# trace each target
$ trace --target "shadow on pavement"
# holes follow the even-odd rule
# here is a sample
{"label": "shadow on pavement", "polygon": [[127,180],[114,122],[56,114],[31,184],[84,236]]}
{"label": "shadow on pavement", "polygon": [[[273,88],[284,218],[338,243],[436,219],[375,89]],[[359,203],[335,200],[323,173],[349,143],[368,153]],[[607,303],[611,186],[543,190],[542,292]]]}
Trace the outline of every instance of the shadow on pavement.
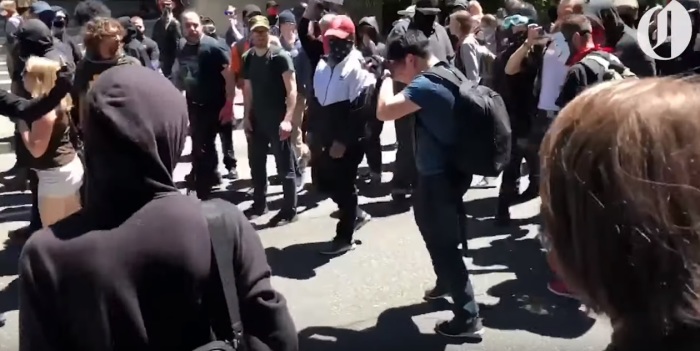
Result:
{"label": "shadow on pavement", "polygon": [[298,333],[300,350],[309,351],[324,351],[328,350],[341,351],[375,350],[430,351],[444,351],[448,344],[455,344],[474,343],[480,341],[467,339],[461,340],[449,340],[435,334],[423,334],[414,322],[413,317],[435,312],[435,305],[426,303],[389,309],[380,314],[376,326],[360,331],[330,327],[309,327]]}
{"label": "shadow on pavement", "polygon": [[268,261],[271,267],[273,275],[286,278],[298,280],[307,280],[313,278],[316,274],[314,270],[330,262],[330,260],[339,256],[333,256],[323,255],[318,252],[326,247],[327,242],[313,242],[311,243],[303,243],[291,245],[282,249],[271,247],[265,249]]}
{"label": "shadow on pavement", "polygon": [[[4,243],[4,247],[0,254],[0,276],[12,276],[18,274],[18,261],[23,245],[24,244],[8,240]],[[15,279],[1,291],[0,289],[0,313],[16,310],[18,309],[18,280]]]}
{"label": "shadow on pavement", "polygon": [[[555,296],[545,288],[552,277],[539,241],[535,239],[521,239],[511,236],[504,239],[493,241],[489,247],[472,250],[468,250],[467,256],[472,257],[474,265],[483,266],[503,265],[507,267],[500,271],[515,273],[516,279],[506,281],[490,288],[486,294],[500,299],[499,303],[481,308],[485,327],[502,330],[523,330],[543,336],[571,339],[581,336],[594,325],[595,320],[579,310],[580,303],[574,300]],[[492,270],[480,271],[476,270],[470,273],[474,275],[494,272]]]}

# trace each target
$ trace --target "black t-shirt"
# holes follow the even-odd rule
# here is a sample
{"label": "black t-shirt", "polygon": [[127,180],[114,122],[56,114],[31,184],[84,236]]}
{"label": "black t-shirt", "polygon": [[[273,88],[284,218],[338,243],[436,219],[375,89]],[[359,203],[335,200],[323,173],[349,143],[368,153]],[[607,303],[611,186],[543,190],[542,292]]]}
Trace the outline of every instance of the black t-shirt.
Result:
{"label": "black t-shirt", "polygon": [[226,82],[221,72],[230,64],[230,52],[217,40],[208,36],[203,36],[198,44],[189,44],[182,38],[177,56],[178,66],[178,71],[175,78],[177,86],[186,91],[188,100],[202,104],[223,106],[226,100]]}

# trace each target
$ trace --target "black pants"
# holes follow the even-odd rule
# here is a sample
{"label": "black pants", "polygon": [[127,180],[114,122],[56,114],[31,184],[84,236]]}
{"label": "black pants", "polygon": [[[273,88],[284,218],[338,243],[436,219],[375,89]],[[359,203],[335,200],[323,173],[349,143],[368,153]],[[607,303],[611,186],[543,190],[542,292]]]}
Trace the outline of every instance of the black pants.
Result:
{"label": "black pants", "polygon": [[528,145],[523,145],[514,140],[512,146],[510,160],[503,172],[501,185],[499,190],[498,205],[498,214],[503,215],[508,214],[508,210],[519,194],[519,180],[521,176],[521,163],[524,158],[530,170],[529,179],[531,184],[538,181],[539,157]]}
{"label": "black pants", "polygon": [[261,206],[267,203],[266,197],[267,193],[267,154],[271,151],[274,156],[278,175],[282,180],[282,184],[284,200],[282,211],[296,212],[297,206],[297,185],[301,180],[301,173],[297,162],[297,158],[292,147],[291,138],[281,141],[279,135],[279,129],[270,127],[254,126],[254,130],[248,139],[248,150],[252,181],[254,190],[253,195],[255,206]]}
{"label": "black pants", "polygon": [[188,101],[188,110],[192,143],[192,173],[194,176],[194,189],[200,198],[206,198],[211,191],[211,187],[215,184],[217,177],[218,158],[215,145],[215,138],[220,129],[220,125],[218,115],[221,107],[198,104]]}
{"label": "black pants", "polygon": [[233,142],[233,135],[234,125],[232,120],[231,122],[220,125],[219,131],[219,135],[222,145],[223,161],[224,167],[228,170],[236,169],[237,165],[237,161],[235,157],[234,147]]}
{"label": "black pants", "polygon": [[367,136],[363,140],[363,146],[369,168],[371,172],[378,173],[382,173],[382,155],[381,134],[385,123],[375,118],[370,118],[367,127]]}
{"label": "black pants", "polygon": [[329,152],[330,147],[324,148],[314,163],[313,167],[317,172],[315,183],[318,190],[329,195],[330,198],[338,205],[339,213],[339,220],[336,227],[336,240],[341,240],[348,243],[352,243],[356,220],[360,211],[358,204],[358,197],[355,182],[358,167],[364,155],[363,145],[359,142],[347,145],[343,157],[336,159],[330,157]]}
{"label": "black pants", "polygon": [[32,203],[29,228],[33,231],[39,230],[43,227],[40,216],[38,205],[38,177],[37,172],[31,169],[27,169],[28,173],[29,186],[30,188]]}
{"label": "black pants", "polygon": [[427,176],[419,176],[414,194],[414,212],[415,220],[428,250],[437,279],[437,286],[447,289],[450,293],[454,300],[453,306],[455,317],[467,320],[478,316],[478,307],[474,299],[474,294],[467,268],[462,258],[462,254],[458,247],[463,237],[466,237],[466,216],[462,199],[463,194],[468,190],[472,177],[468,177],[444,174]]}

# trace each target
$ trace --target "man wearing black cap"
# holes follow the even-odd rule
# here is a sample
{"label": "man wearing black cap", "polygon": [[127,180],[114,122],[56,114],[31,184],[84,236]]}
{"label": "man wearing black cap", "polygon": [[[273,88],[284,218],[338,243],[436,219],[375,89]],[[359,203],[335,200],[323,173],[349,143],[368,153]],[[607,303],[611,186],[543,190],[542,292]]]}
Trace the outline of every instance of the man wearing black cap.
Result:
{"label": "man wearing black cap", "polygon": [[124,16],[117,19],[126,32],[122,40],[124,53],[137,59],[144,67],[153,69],[150,58],[143,44],[137,39],[138,31],[129,17]]}
{"label": "man wearing black cap", "polygon": [[[410,22],[399,21],[389,35],[387,41],[391,41],[404,36],[407,30],[420,30],[429,38],[430,52],[442,62],[450,62],[454,56],[454,50],[449,36],[445,28],[436,21],[438,15],[441,11],[436,0],[420,0],[416,2],[415,14]],[[395,124],[398,146],[396,157],[394,176],[392,183],[392,196],[396,199],[410,194],[416,175],[414,156],[414,133],[413,128],[414,116],[398,120]],[[398,92],[405,86],[398,82],[395,88]]]}
{"label": "man wearing black cap", "polygon": [[304,143],[301,128],[306,107],[306,97],[308,92],[311,88],[311,66],[309,60],[304,51],[296,32],[296,19],[294,14],[289,10],[285,10],[278,16],[278,20],[280,31],[280,42],[284,50],[288,52],[293,61],[295,70],[297,87],[297,101],[294,112],[292,123],[293,128],[291,137],[293,146],[297,156],[301,160],[300,165],[302,168],[307,165],[310,159],[310,152],[308,146]]}

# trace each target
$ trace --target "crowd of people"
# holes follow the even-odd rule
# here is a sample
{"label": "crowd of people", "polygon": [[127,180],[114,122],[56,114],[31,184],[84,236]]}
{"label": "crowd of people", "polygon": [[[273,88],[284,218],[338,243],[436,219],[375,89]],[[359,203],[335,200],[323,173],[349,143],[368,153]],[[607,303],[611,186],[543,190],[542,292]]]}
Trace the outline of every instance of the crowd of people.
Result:
{"label": "crowd of people", "polygon": [[[461,257],[469,236],[462,197],[474,183],[489,184],[502,175],[495,217],[499,225],[511,226],[510,206],[541,197],[544,223],[540,238],[555,279],[547,286],[553,293],[575,299],[613,319],[610,350],[690,350],[699,347],[699,286],[698,184],[695,143],[700,124],[695,116],[700,86],[692,79],[700,65],[700,47],[697,42],[700,1],[681,0],[695,27],[690,45],[675,60],[655,61],[641,51],[635,26],[640,5],[606,0],[560,0],[544,20],[530,3],[508,0],[496,14],[485,14],[478,1],[454,0],[446,10],[432,0],[419,0],[404,10],[385,36],[375,16],[352,20],[338,0],[312,1],[285,10],[270,0],[264,10],[254,4],[225,10],[231,21],[221,36],[211,18],[165,0],[158,1],[162,14],[148,38],[142,18],[112,18],[109,8],[98,0],[85,0],[78,5],[72,20],[84,28],[81,43],[64,32],[70,19],[65,9],[39,1],[20,7],[16,1],[4,1],[11,92],[0,92],[0,113],[16,121],[17,166],[11,171],[20,187],[28,181],[34,202],[30,227],[13,236],[27,240],[20,259],[20,350],[237,350],[299,350],[297,334],[284,297],[273,289],[263,246],[249,220],[267,214],[267,154],[272,153],[285,200],[270,224],[280,226],[297,221],[298,193],[309,168],[314,191],[326,194],[339,206],[335,236],[320,253],[337,256],[355,248],[354,234],[372,218],[359,207],[356,180],[381,183],[383,122],[394,121],[398,143],[391,193],[398,202],[410,198],[417,227],[424,240],[437,280],[424,296],[425,300],[452,298],[453,319],[438,322],[434,331],[446,337],[476,338],[484,332],[468,269]],[[223,177],[238,179],[237,161],[233,152],[234,100],[241,93],[252,183],[253,206],[242,211],[209,198]],[[172,176],[189,134],[192,142],[192,171],[185,180],[198,199],[179,193]],[[206,204],[225,210],[223,226],[208,217]],[[221,137],[226,174],[219,174],[215,137]],[[227,260],[222,260],[216,234],[223,228]],[[530,185],[521,193],[520,179],[527,174]],[[656,48],[670,52],[670,39]],[[369,171],[358,171],[364,157]]]}

